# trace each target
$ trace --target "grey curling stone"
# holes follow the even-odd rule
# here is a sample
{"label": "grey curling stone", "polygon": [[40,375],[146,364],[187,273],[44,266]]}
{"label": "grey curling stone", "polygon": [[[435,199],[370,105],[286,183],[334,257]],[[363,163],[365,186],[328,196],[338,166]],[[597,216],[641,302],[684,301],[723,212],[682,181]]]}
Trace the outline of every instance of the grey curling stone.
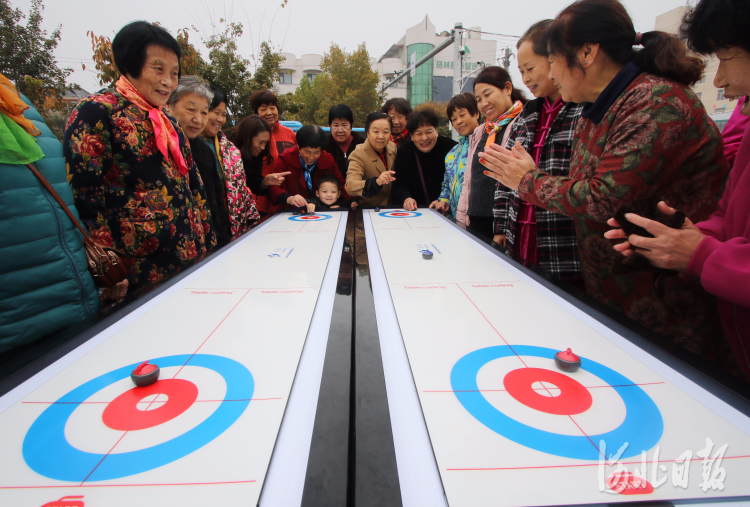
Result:
{"label": "grey curling stone", "polygon": [[433,254],[432,252],[428,250],[424,250],[423,252],[422,250],[422,255],[423,259],[427,259],[428,260],[433,258]]}
{"label": "grey curling stone", "polygon": [[[131,379],[136,386],[143,387],[153,384],[158,380],[160,373],[160,369],[157,365],[149,364],[148,361],[140,364],[131,374]],[[152,370],[141,374],[140,371],[146,369],[144,370]],[[153,370],[149,367],[155,367]]]}

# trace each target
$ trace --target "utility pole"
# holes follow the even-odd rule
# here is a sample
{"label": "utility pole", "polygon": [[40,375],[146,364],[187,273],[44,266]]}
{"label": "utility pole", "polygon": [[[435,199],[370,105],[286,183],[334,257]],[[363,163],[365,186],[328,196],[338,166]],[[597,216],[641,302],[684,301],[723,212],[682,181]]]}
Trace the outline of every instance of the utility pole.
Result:
{"label": "utility pole", "polygon": [[502,59],[503,63],[503,66],[507,72],[510,68],[510,58],[512,54],[510,48],[506,46],[505,50],[504,55]]}
{"label": "utility pole", "polygon": [[[452,89],[453,95],[461,94],[462,82],[462,57],[464,53],[463,40],[463,27],[461,22],[457,22],[454,27],[453,31],[454,47],[453,87]],[[454,140],[458,140],[459,136],[458,132],[454,129],[452,129],[452,137]]]}

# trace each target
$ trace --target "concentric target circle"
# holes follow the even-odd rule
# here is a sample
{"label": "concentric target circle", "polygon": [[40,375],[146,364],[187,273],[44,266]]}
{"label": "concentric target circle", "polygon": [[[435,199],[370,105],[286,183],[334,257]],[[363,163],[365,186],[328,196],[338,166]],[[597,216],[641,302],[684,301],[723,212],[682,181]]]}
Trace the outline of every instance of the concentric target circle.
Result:
{"label": "concentric target circle", "polygon": [[295,215],[287,218],[292,221],[305,222],[313,222],[327,220],[332,218],[332,215],[322,214],[316,214],[312,215]]}
{"label": "concentric target circle", "polygon": [[226,393],[224,399],[209,417],[188,431],[170,440],[151,447],[130,452],[101,454],[82,451],[72,446],[65,437],[65,425],[80,403],[104,388],[127,377],[142,361],[134,363],[104,374],[77,387],[54,402],[34,421],[27,433],[22,446],[23,457],[30,468],[41,475],[55,480],[81,482],[103,481],[129,476],[154,469],[180,459],[201,448],[225,432],[245,411],[254,392],[254,378],[245,366],[231,359],[219,356],[198,354],[192,355],[187,354],[162,357],[148,360],[153,364],[158,364],[161,368],[186,365],[188,361],[190,366],[207,368],[220,374],[226,383]]}
{"label": "concentric target circle", "polygon": [[393,210],[379,213],[379,216],[390,218],[412,218],[421,216],[422,214],[418,212],[413,212],[402,210]]}
{"label": "concentric target circle", "polygon": [[[592,443],[598,444],[603,439],[608,449],[619,450],[624,443],[628,444],[621,458],[637,456],[656,445],[662,437],[664,425],[660,411],[652,399],[638,386],[621,374],[593,360],[582,358],[582,369],[600,378],[612,387],[622,399],[626,408],[626,417],[620,425],[608,432],[596,435],[564,435],[538,429],[522,423],[506,415],[488,401],[480,391],[477,382],[477,375],[482,367],[493,360],[517,355],[550,359],[550,365],[554,360],[555,350],[536,346],[513,345],[488,347],[471,352],[457,361],[451,372],[452,389],[459,401],[470,414],[489,429],[521,445],[549,454],[576,459],[597,461],[600,457],[599,450]],[[542,382],[551,382],[547,374],[534,376],[533,371],[523,382],[533,379]]]}

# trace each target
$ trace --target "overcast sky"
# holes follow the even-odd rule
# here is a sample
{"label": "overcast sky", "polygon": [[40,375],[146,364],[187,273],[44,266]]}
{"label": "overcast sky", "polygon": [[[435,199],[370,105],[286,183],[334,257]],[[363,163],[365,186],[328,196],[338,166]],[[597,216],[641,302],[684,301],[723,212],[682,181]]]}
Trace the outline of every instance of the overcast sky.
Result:
{"label": "overcast sky", "polygon": [[[481,26],[482,31],[510,35],[521,35],[533,22],[553,16],[568,4],[571,0],[533,0],[498,2],[472,2],[441,0],[418,1],[409,0],[290,0],[286,8],[279,8],[280,0],[67,0],[45,0],[44,27],[50,32],[58,25],[62,25],[62,37],[55,54],[60,64],[75,70],[68,80],[91,92],[100,89],[93,69],[91,42],[85,33],[91,29],[98,35],[114,36],[118,29],[130,21],[141,19],[158,22],[174,34],[179,28],[195,26],[204,34],[210,34],[212,21],[218,24],[220,17],[244,24],[245,32],[239,43],[240,51],[247,57],[256,52],[260,41],[270,39],[275,49],[300,55],[307,53],[324,54],[333,41],[350,51],[364,41],[371,57],[378,58],[403,36],[405,30],[421,21],[428,14],[437,31],[449,30],[459,21],[464,27]],[[623,0],[638,30],[642,32],[653,30],[656,15],[685,4],[685,0]],[[10,0],[12,6],[28,12],[32,0]],[[487,35],[498,40],[498,49],[512,43],[512,39]],[[191,40],[199,41],[199,34],[191,33]],[[87,71],[81,70],[81,63],[86,63]],[[205,48],[198,44],[199,49],[206,55]]]}

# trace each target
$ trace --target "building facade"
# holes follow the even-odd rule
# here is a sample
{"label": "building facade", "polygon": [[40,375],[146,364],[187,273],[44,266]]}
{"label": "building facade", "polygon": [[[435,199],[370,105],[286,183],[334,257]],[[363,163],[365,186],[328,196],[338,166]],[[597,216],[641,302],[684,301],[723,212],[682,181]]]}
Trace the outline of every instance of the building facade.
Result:
{"label": "building facade", "polygon": [[[719,63],[718,59],[713,55],[708,58],[705,73],[702,79],[692,87],[696,94],[702,102],[709,115],[719,115],[733,111],[736,105],[736,101],[730,101],[724,97],[724,90],[714,87],[714,79],[716,75]],[[681,6],[664,13],[656,17],[655,30],[676,34],[678,33],[681,22],[687,10],[687,7]]]}
{"label": "building facade", "polygon": [[[430,51],[445,41],[451,34],[447,31],[438,33],[427,15],[423,21],[407,30],[404,36],[378,59],[370,58],[371,70],[378,72],[380,80],[378,88],[400,74],[406,72],[410,74],[386,90],[386,98],[405,98],[414,106],[427,101],[447,102],[453,94],[454,46],[450,45],[425,64],[410,72],[410,65],[417,62]],[[314,79],[321,71],[320,64],[322,56],[318,54],[306,54],[298,58],[292,53],[280,53],[286,59],[282,63],[278,82],[274,84],[274,91],[281,94],[293,92],[298,88],[303,79]],[[481,39],[481,27],[471,27],[465,31],[463,40],[464,52],[462,73],[467,74],[478,69],[481,63],[493,66],[497,61],[497,42],[493,40]],[[472,91],[473,78],[463,83],[463,89]]]}

